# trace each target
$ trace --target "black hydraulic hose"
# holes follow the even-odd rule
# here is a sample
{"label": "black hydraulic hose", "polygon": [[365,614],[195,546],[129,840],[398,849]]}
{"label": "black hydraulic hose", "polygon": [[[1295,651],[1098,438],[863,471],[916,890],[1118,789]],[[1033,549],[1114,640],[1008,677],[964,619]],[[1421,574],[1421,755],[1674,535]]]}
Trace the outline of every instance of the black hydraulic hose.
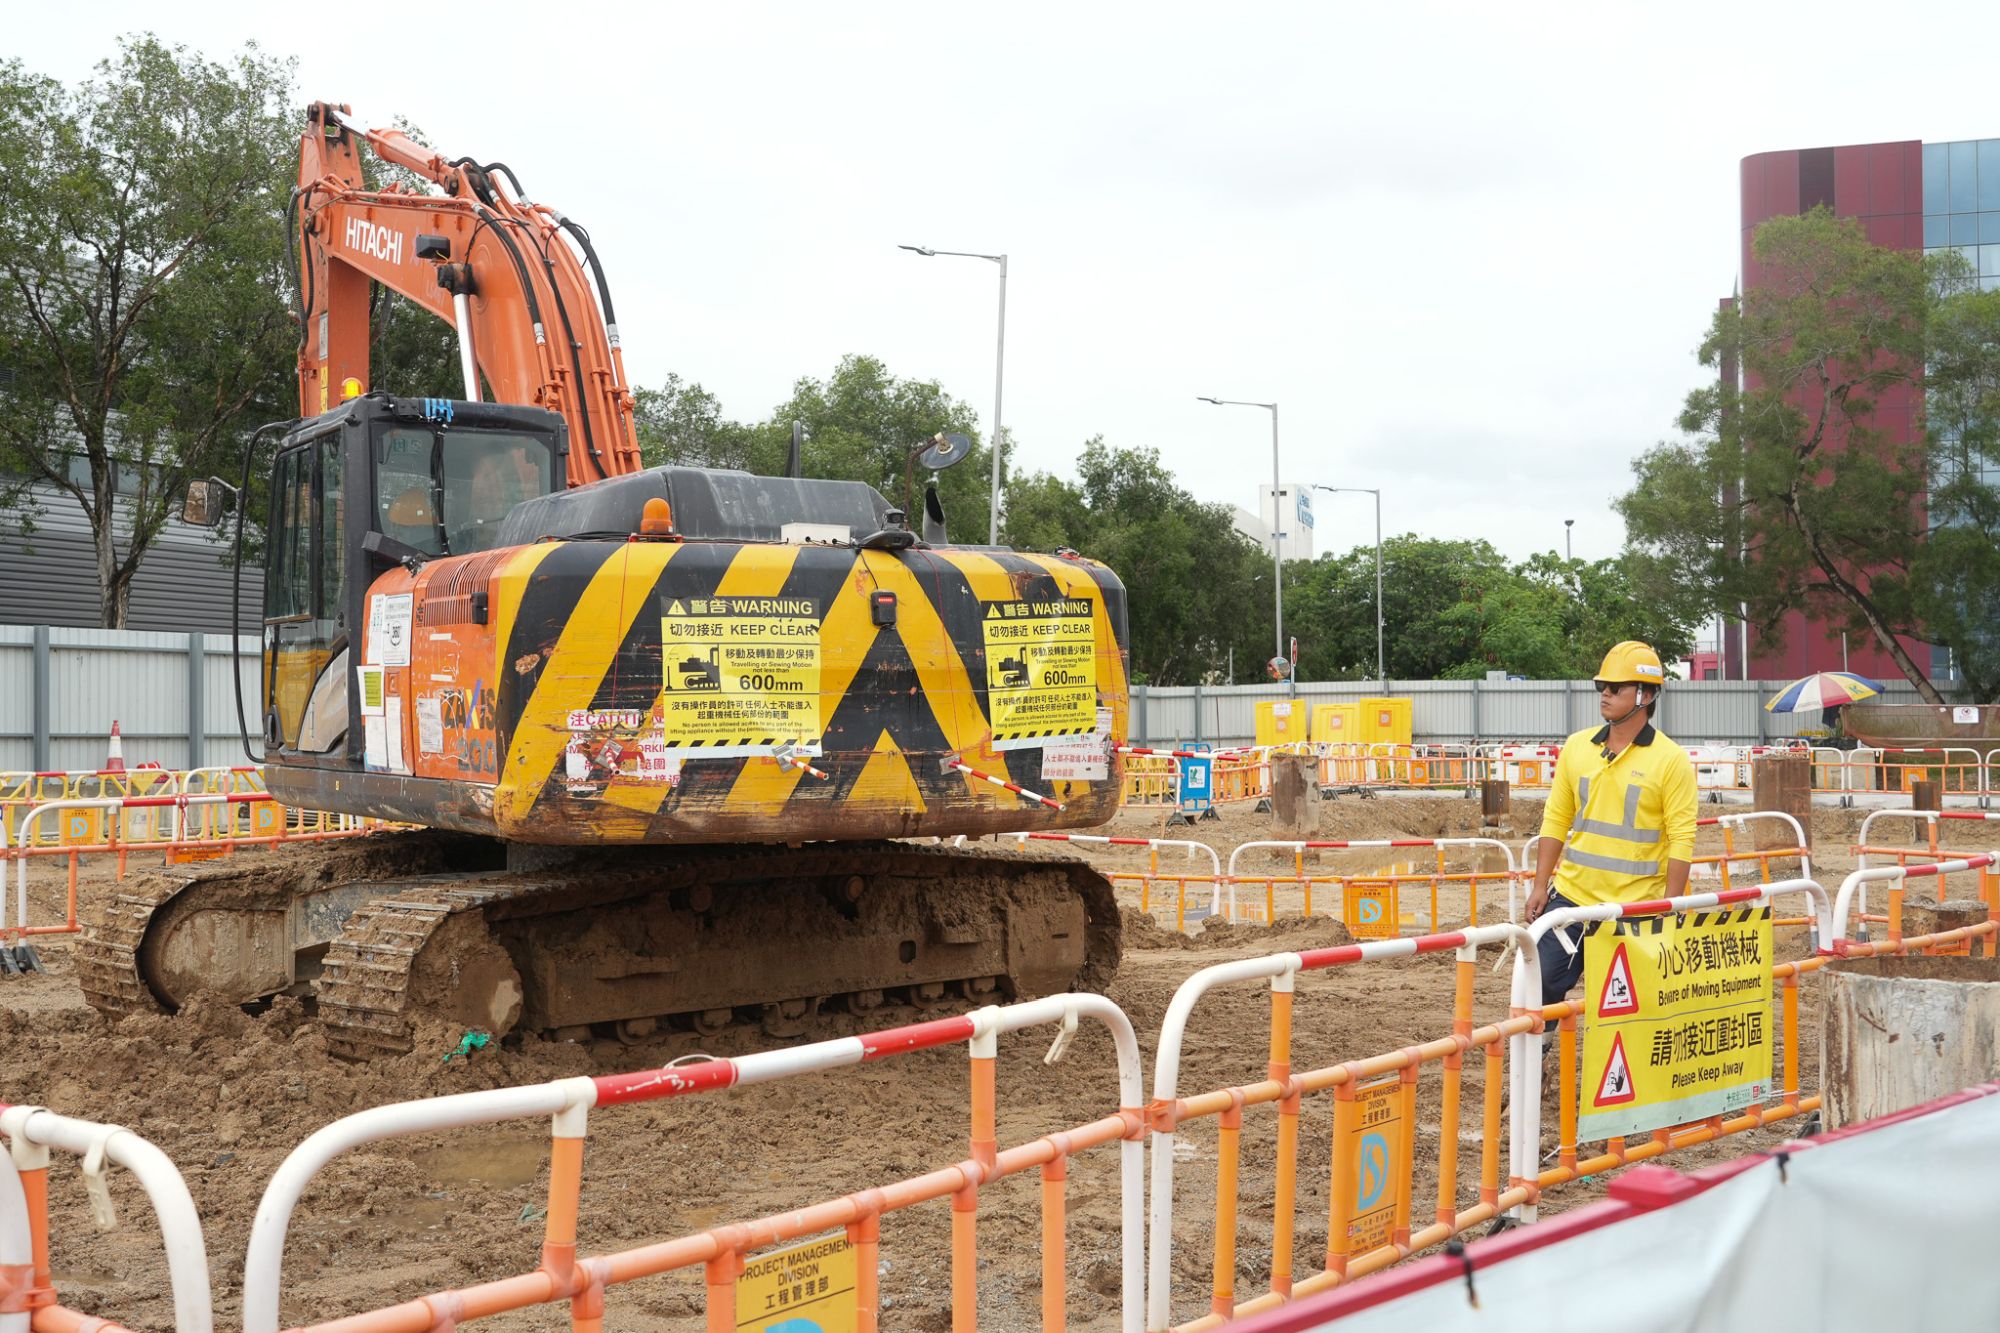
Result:
{"label": "black hydraulic hose", "polygon": [[[574,395],[583,429],[585,451],[591,459],[599,477],[609,476],[595,443],[591,416],[585,405],[586,381],[581,363],[580,350],[560,287],[554,277],[553,263],[532,232],[527,232],[530,242],[535,245],[550,281],[551,293],[556,305],[564,337],[568,347],[575,384]],[[493,229],[497,236],[508,242],[511,252],[514,248],[499,225],[503,222],[526,229],[525,224],[517,219],[498,218],[493,220]]]}
{"label": "black hydraulic hose", "polygon": [[[608,475],[594,439],[594,431],[585,398],[586,380],[581,363],[580,348],[558,283],[554,281],[553,264],[548,255],[537,246],[547,274],[572,365],[577,415],[582,424],[585,450],[600,478]],[[518,220],[498,217],[486,208],[475,205],[482,224],[492,228],[496,237],[506,246],[529,305],[531,318],[538,326],[543,324],[538,303],[524,260],[513,241],[502,228],[501,222],[520,224]],[[526,199],[526,193],[512,169],[502,162],[481,165],[466,156],[449,163],[454,167],[469,167],[483,177],[498,172],[504,174],[513,186],[517,198]],[[606,293],[600,271],[598,278],[600,293]],[[606,292],[607,316],[609,321],[608,296]]]}
{"label": "black hydraulic hose", "polygon": [[253,764],[261,764],[264,756],[251,750],[244,707],[241,681],[240,614],[244,519],[249,499],[248,488],[257,444],[266,433],[290,429],[295,423],[294,419],[268,423],[255,430],[246,447],[240,486],[237,496],[237,518],[232,561],[232,616],[230,630],[232,645],[232,676],[241,742],[246,755]]}
{"label": "black hydraulic hose", "polygon": [[518,178],[509,166],[501,162],[494,162],[485,164],[479,168],[489,176],[496,172],[504,174],[512,185],[516,198],[520,200],[525,200],[527,195]]}
{"label": "black hydraulic hose", "polygon": [[300,246],[296,228],[298,204],[312,192],[310,187],[303,190],[296,188],[291,193],[286,213],[287,261],[291,269],[298,303],[300,328],[299,333],[301,347],[306,346],[310,335],[309,325],[316,295],[311,286],[311,265],[301,263],[299,252]]}
{"label": "black hydraulic hose", "polygon": [[586,229],[565,216],[560,218],[559,225],[577,240],[589,263],[596,283],[605,321],[608,327],[615,328],[616,320],[608,285],[601,263]]}

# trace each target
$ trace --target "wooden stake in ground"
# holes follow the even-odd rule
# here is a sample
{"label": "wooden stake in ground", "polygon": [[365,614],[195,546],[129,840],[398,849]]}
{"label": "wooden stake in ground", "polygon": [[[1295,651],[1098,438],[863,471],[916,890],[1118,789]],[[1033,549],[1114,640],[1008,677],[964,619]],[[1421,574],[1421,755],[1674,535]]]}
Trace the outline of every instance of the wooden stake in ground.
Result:
{"label": "wooden stake in ground", "polygon": [[1312,756],[1273,754],[1270,761],[1273,812],[1272,829],[1275,837],[1291,839],[1311,839],[1318,833],[1318,793],[1316,777],[1317,762]]}
{"label": "wooden stake in ground", "polygon": [[[1781,811],[1792,815],[1798,820],[1807,848],[1812,846],[1811,757],[1807,751],[1786,751],[1755,757],[1752,766],[1752,809],[1759,811]],[[1796,845],[1792,832],[1779,821],[1760,820],[1750,823],[1758,849]]]}

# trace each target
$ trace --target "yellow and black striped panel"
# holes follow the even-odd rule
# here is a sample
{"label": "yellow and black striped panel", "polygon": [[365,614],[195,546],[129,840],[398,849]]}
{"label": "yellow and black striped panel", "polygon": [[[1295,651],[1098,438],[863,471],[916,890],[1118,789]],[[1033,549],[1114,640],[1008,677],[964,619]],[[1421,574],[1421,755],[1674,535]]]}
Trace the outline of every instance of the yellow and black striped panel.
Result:
{"label": "yellow and black striped panel", "polygon": [[[1108,568],[1087,562],[1016,553],[944,549],[885,552],[826,546],[569,542],[533,548],[536,563],[509,562],[494,578],[500,774],[491,798],[495,825],[506,836],[535,841],[700,842],[933,835],[1095,825],[1114,813],[1120,781],[1116,758],[1103,781],[1045,781],[1042,748],[993,749],[983,616],[994,603],[1089,602],[1096,707],[1111,711],[1114,744],[1124,739],[1127,712],[1125,590]],[[703,666],[662,642],[665,609],[763,598],[791,613],[808,606],[817,621],[818,738],[748,729],[733,749],[652,739],[645,761],[622,763],[659,723],[664,679],[697,683]],[[1060,813],[945,767],[951,758],[1064,803]],[[818,778],[768,753],[787,742],[816,740]],[[573,718],[617,719],[636,735],[578,738]],[[877,625],[873,607],[879,594],[894,594],[894,623]]]}

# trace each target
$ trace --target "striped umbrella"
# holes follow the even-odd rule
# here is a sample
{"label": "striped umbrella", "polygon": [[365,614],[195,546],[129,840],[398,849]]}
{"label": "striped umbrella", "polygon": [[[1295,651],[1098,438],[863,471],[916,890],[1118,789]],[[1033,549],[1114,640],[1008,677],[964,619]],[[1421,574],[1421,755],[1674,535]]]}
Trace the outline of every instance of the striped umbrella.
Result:
{"label": "striped umbrella", "polygon": [[1878,695],[1883,691],[1879,683],[1850,672],[1819,672],[1792,682],[1765,704],[1766,711],[1808,711],[1846,704]]}

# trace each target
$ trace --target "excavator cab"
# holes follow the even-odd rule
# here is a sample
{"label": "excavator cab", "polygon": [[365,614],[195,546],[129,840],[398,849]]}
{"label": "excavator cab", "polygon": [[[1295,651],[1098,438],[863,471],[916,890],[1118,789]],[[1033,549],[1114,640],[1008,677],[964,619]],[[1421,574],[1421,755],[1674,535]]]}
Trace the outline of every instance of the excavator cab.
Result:
{"label": "excavator cab", "polygon": [[[565,426],[559,416],[539,409],[462,401],[365,395],[294,427],[281,441],[270,472],[263,648],[263,718],[267,759],[323,767],[360,767],[363,701],[355,696],[351,645],[359,646],[363,603],[369,586],[385,569],[490,550],[507,513],[524,501],[540,499],[564,487]],[[384,633],[384,658],[407,657],[414,622],[399,623]]]}

